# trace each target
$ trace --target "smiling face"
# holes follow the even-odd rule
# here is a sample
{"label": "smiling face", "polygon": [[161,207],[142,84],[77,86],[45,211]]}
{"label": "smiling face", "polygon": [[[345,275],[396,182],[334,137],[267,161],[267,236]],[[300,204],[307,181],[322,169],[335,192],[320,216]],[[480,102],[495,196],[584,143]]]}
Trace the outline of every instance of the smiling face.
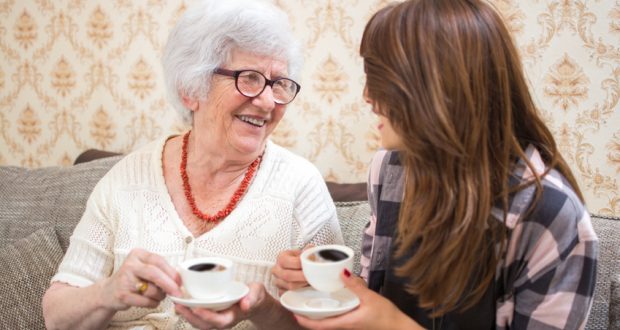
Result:
{"label": "smiling face", "polygon": [[[211,88],[205,100],[183,100],[185,106],[194,111],[193,130],[199,139],[224,148],[224,152],[231,152],[240,155],[257,155],[262,152],[267,139],[285,114],[286,105],[278,105],[274,101],[271,87],[267,86],[261,94],[253,98],[249,98],[241,94],[235,87],[235,78],[226,76],[214,74]],[[269,79],[280,77],[287,77],[287,61],[268,56],[258,55],[239,50],[233,50],[229,62],[220,67],[229,70],[254,70],[259,72]]]}

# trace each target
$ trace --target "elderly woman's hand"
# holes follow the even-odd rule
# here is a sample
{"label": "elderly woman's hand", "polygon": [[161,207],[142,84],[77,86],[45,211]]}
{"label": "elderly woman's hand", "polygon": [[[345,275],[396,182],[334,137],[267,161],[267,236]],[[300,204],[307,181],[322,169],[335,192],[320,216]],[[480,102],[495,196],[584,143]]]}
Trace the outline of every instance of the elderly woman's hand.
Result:
{"label": "elderly woman's hand", "polygon": [[168,295],[179,296],[183,295],[180,288],[181,279],[177,271],[166,262],[164,258],[160,256],[141,249],[134,249],[129,254],[117,272],[110,277],[101,282],[104,304],[115,310],[124,310],[133,306],[140,307],[155,308]]}
{"label": "elderly woman's hand", "polygon": [[[295,289],[307,286],[308,284],[302,271],[300,255],[303,251],[303,250],[287,250],[280,253],[277,258],[276,263],[272,268],[272,273],[275,278],[275,284],[280,295],[286,291]],[[304,248],[304,251],[306,249],[314,245],[309,245]]]}
{"label": "elderly woman's hand", "polygon": [[201,329],[208,329],[215,328],[219,329],[232,327],[241,321],[247,319],[252,319],[255,315],[266,314],[262,312],[268,308],[269,301],[273,300],[267,293],[264,286],[258,283],[249,283],[249,293],[236,304],[229,308],[218,312],[203,308],[192,308],[179,304],[175,304],[175,309],[177,313],[184,318],[195,327]]}

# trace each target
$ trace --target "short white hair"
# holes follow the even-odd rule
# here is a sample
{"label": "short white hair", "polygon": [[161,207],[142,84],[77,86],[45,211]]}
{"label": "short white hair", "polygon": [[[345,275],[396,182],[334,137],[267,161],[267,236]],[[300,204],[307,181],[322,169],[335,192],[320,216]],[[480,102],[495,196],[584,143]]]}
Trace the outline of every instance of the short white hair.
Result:
{"label": "short white hair", "polygon": [[289,78],[297,79],[303,60],[299,42],[295,39],[287,16],[281,9],[270,3],[258,0],[200,0],[186,10],[171,32],[164,50],[162,61],[166,87],[171,102],[185,124],[191,125],[193,121],[192,112],[184,106],[181,100],[182,95],[195,99],[206,99],[214,69],[228,62],[233,48],[259,55],[266,55],[287,60]]}

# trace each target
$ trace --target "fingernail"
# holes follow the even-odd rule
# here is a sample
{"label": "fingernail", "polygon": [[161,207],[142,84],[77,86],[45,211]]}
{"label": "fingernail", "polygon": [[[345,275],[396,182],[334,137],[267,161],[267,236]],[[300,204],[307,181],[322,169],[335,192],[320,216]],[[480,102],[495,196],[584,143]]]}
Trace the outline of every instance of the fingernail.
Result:
{"label": "fingernail", "polygon": [[350,271],[346,268],[345,268],[343,272],[344,272],[345,277],[349,278],[351,275]]}

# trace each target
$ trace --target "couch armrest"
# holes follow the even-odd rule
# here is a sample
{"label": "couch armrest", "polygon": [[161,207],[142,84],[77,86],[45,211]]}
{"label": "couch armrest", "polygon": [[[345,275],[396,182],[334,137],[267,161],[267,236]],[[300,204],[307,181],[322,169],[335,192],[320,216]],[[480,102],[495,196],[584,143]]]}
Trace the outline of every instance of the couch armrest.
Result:
{"label": "couch armrest", "polygon": [[608,329],[620,329],[620,274],[616,274],[612,279],[610,285],[610,291],[609,314],[609,324]]}
{"label": "couch armrest", "polygon": [[[620,284],[618,279],[620,267],[620,245],[618,245],[618,237],[620,237],[620,218],[604,215],[591,214],[592,225],[599,239],[598,250],[596,283],[594,293],[592,306],[585,329],[587,330],[602,329],[620,329],[620,328],[611,326],[612,322],[620,323]],[[611,319],[615,314],[615,320]]]}

